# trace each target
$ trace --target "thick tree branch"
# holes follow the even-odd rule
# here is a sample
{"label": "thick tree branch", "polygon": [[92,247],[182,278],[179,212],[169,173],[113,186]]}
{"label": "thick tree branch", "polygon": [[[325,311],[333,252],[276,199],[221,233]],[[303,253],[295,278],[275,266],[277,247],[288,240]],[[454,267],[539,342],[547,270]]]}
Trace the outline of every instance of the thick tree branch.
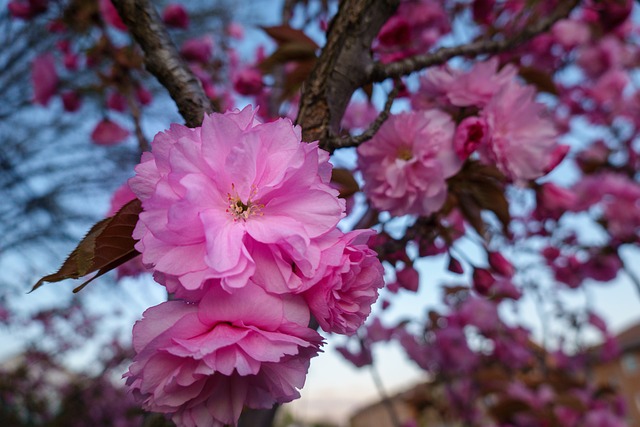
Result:
{"label": "thick tree branch", "polygon": [[162,85],[166,88],[176,104],[187,125],[192,127],[201,125],[204,113],[213,111],[211,103],[205,94],[199,81],[181,58],[175,46],[171,40],[154,6],[147,0],[112,0],[120,15],[135,39],[145,53],[145,65],[148,71],[154,75]]}
{"label": "thick tree branch", "polygon": [[443,64],[452,58],[460,56],[473,57],[485,54],[493,54],[506,51],[519,46],[551,28],[558,21],[567,17],[574,8],[579,4],[581,0],[567,0],[561,2],[552,14],[532,25],[527,27],[519,33],[512,37],[499,40],[481,40],[460,46],[441,48],[431,53],[415,56],[387,64],[378,63],[371,67],[369,82],[379,82],[389,78],[397,78],[428,67]]}
{"label": "thick tree branch", "polygon": [[339,11],[331,23],[327,35],[327,42],[313,71],[304,85],[297,122],[303,128],[303,137],[305,141],[319,140],[321,147],[330,151],[336,148],[331,145],[331,137],[338,133],[339,125],[347,105],[354,91],[365,83],[369,77],[368,70],[374,66],[371,54],[371,43],[386,20],[393,14],[400,0],[346,0],[340,3]]}

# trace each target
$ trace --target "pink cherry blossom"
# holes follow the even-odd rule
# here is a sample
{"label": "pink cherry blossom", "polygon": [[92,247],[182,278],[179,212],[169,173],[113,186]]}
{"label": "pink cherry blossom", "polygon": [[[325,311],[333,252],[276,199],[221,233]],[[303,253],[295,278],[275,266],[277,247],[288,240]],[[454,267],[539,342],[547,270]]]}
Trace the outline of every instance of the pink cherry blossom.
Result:
{"label": "pink cherry blossom", "polygon": [[234,89],[241,95],[258,95],[264,86],[262,79],[262,73],[258,70],[254,68],[244,68],[236,73],[233,80]]}
{"label": "pink cherry blossom", "polygon": [[598,204],[601,208],[603,216],[606,221],[607,230],[614,237],[622,241],[637,241],[640,230],[640,185],[636,182],[621,174],[611,173],[601,173],[587,176],[571,188],[577,196],[576,210],[587,210],[590,206]]}
{"label": "pink cherry blossom", "polygon": [[28,20],[47,11],[48,7],[48,0],[12,0],[7,4],[7,8],[10,14],[15,18]]}
{"label": "pink cherry blossom", "polygon": [[142,163],[136,167],[136,176],[128,182],[144,206],[134,233],[145,264],[153,264],[156,271],[177,277],[182,286],[190,290],[199,290],[207,279],[221,279],[221,285],[229,290],[244,286],[251,277],[262,286],[270,286],[271,277],[280,275],[281,281],[293,276],[292,266],[305,277],[311,277],[320,264],[320,249],[311,241],[332,230],[343,216],[344,202],[337,198],[338,192],[329,186],[331,170],[328,153],[319,150],[316,143],[302,143],[300,131],[287,118],[263,124],[257,121],[253,110],[249,106],[245,110],[205,116],[202,127],[192,129],[177,125],[157,135],[152,142],[152,152],[143,154]]}
{"label": "pink cherry blossom", "polygon": [[106,106],[110,109],[115,111],[122,112],[126,111],[127,107],[127,101],[126,97],[122,94],[118,92],[111,92],[108,96],[106,102]]}
{"label": "pink cherry blossom", "polygon": [[203,63],[207,63],[212,57],[214,42],[213,38],[209,35],[205,35],[201,37],[189,39],[184,42],[181,47],[180,50],[181,55],[188,61]]}
{"label": "pink cherry blossom", "polygon": [[133,331],[133,344],[137,355],[125,376],[129,386],[142,402],[145,409],[170,414],[177,425],[189,427],[221,427],[227,424],[235,425],[244,406],[255,408],[269,408],[276,402],[288,402],[300,396],[298,390],[303,386],[310,359],[317,354],[322,340],[318,333],[307,327],[310,318],[308,310],[301,297],[271,295],[252,283],[230,294],[218,287],[211,287],[197,305],[178,300],[166,302],[145,311],[143,319],[137,322]]}
{"label": "pink cherry blossom", "polygon": [[104,119],[98,123],[91,134],[91,138],[94,143],[100,145],[113,145],[121,142],[129,136],[130,132],[114,121],[108,119]]}
{"label": "pink cherry blossom", "polygon": [[420,279],[418,271],[414,267],[408,266],[403,269],[396,271],[396,278],[398,283],[402,288],[412,292],[417,292],[419,285],[419,279]]}
{"label": "pink cherry blossom", "polygon": [[244,36],[244,29],[242,25],[238,23],[234,22],[231,22],[226,28],[226,32],[229,36],[238,40],[242,39]]}
{"label": "pink cherry blossom", "polygon": [[76,91],[66,91],[61,94],[62,104],[63,102],[63,108],[68,112],[74,112],[80,109],[82,101],[80,97]]}
{"label": "pink cherry blossom", "polygon": [[353,334],[364,322],[370,313],[372,305],[378,297],[378,289],[384,285],[382,267],[376,253],[367,246],[367,241],[373,232],[369,230],[358,230],[343,235],[334,245],[323,252],[322,263],[325,268],[320,276],[320,280],[303,294],[314,316],[323,330],[349,335]]}
{"label": "pink cherry blossom", "polygon": [[585,43],[590,39],[590,31],[588,26],[584,23],[576,20],[565,19],[556,23],[552,28],[552,33],[557,42],[561,44],[564,48],[569,49]]}
{"label": "pink cherry blossom", "polygon": [[421,79],[420,89],[412,101],[413,108],[422,108],[433,104],[444,107],[451,105],[458,107],[476,106],[483,107],[499,92],[510,83],[514,81],[518,71],[513,65],[507,65],[498,70],[499,61],[495,57],[487,61],[477,63],[467,72],[448,66],[437,67],[429,70]]}
{"label": "pink cherry blossom", "polygon": [[357,129],[366,129],[377,117],[379,113],[375,106],[371,102],[356,101],[349,104],[342,120],[342,127],[348,130]]}
{"label": "pink cherry blossom", "polygon": [[35,102],[41,105],[46,106],[51,98],[57,91],[59,80],[57,72],[56,72],[54,56],[50,53],[46,53],[35,58],[32,64],[32,82]]}
{"label": "pink cherry blossom", "polygon": [[164,9],[162,13],[162,18],[165,24],[172,27],[184,29],[188,28],[189,24],[189,17],[187,12],[185,8],[180,4],[168,4]]}
{"label": "pink cherry blossom", "polygon": [[400,3],[395,15],[389,19],[381,29],[373,50],[379,55],[382,62],[389,62],[407,57],[419,53],[423,53],[437,41],[440,36],[450,30],[450,25],[445,12],[439,3],[422,0],[408,0]]}
{"label": "pink cherry blossom", "polygon": [[547,172],[550,164],[556,161],[554,154],[557,144],[558,133],[552,121],[544,116],[545,107],[534,100],[535,90],[532,86],[523,86],[513,80],[501,89],[489,102],[480,114],[486,121],[489,130],[490,140],[487,146],[478,148],[482,159],[488,163],[496,165],[504,174],[515,182],[521,182],[538,178]]}
{"label": "pink cherry blossom", "polygon": [[443,205],[447,194],[446,179],[457,173],[462,163],[453,150],[454,124],[448,115],[438,110],[429,110],[393,115],[387,120],[373,138],[358,147],[358,163],[365,182],[363,190],[376,209],[389,211],[394,215],[414,214],[419,215],[427,215],[436,211]]}

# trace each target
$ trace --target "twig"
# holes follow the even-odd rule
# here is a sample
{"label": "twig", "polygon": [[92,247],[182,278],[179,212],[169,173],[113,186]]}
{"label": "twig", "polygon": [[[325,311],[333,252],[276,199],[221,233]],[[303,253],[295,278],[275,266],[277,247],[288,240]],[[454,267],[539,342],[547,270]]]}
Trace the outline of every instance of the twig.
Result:
{"label": "twig", "polygon": [[357,146],[373,137],[388,118],[394,101],[397,96],[402,85],[401,79],[396,79],[394,82],[394,86],[388,96],[383,109],[376,118],[364,132],[356,136],[337,137],[332,139],[328,145],[334,150],[339,148],[343,148]]}
{"label": "twig", "polygon": [[415,56],[387,64],[376,63],[371,67],[368,82],[379,82],[389,78],[395,78],[407,75],[431,66],[440,65],[455,57],[461,56],[474,57],[485,54],[494,54],[512,49],[530,40],[536,36],[546,31],[558,21],[567,17],[574,8],[579,4],[581,0],[569,0],[561,2],[551,15],[526,28],[513,37],[499,40],[482,40],[459,46],[441,48],[431,53]]}
{"label": "twig", "polygon": [[180,56],[157,12],[152,4],[147,0],[111,0],[133,36],[145,53],[144,62],[146,67],[168,91],[175,102],[188,127],[200,126],[205,113],[211,112],[213,108],[210,101],[205,94],[201,84]]}

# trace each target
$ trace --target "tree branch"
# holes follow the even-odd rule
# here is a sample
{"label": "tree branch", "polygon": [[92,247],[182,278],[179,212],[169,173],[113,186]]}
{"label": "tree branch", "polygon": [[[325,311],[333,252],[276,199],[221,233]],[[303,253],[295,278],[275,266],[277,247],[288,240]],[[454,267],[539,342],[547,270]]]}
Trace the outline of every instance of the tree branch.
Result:
{"label": "tree branch", "polygon": [[132,35],[145,53],[144,63],[148,71],[155,76],[162,85],[166,88],[176,104],[187,125],[191,127],[200,126],[205,113],[213,111],[212,104],[205,94],[201,84],[180,56],[178,51],[169,36],[154,6],[147,0],[112,0],[119,14],[128,27]]}
{"label": "tree branch", "polygon": [[388,95],[383,109],[376,118],[362,134],[355,136],[351,136],[332,138],[329,144],[334,149],[358,146],[362,143],[369,140],[375,135],[382,125],[387,119],[394,101],[398,94],[402,85],[401,79],[396,79],[394,82],[394,87]]}
{"label": "tree branch", "polygon": [[368,82],[380,82],[388,78],[396,78],[407,75],[431,66],[440,65],[455,57],[461,56],[474,57],[484,54],[493,54],[506,51],[519,46],[551,28],[558,21],[567,17],[574,8],[579,4],[581,0],[569,0],[561,2],[552,14],[532,25],[527,27],[512,38],[497,40],[482,40],[459,46],[441,48],[431,53],[415,56],[387,64],[376,63],[371,68]]}
{"label": "tree branch", "polygon": [[382,26],[397,8],[400,0],[346,0],[341,3],[337,14],[331,22],[327,35],[327,42],[310,76],[304,85],[297,122],[303,128],[303,140],[308,141],[319,140],[322,148],[332,151],[331,136],[337,135],[342,117],[353,92],[364,84],[370,76],[367,70],[373,68],[373,59],[371,55],[371,44]]}

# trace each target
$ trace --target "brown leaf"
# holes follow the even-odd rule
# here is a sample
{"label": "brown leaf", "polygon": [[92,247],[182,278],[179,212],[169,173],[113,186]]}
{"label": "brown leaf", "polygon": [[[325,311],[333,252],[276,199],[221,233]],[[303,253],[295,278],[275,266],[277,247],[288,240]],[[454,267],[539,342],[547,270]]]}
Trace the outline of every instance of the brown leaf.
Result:
{"label": "brown leaf", "polygon": [[279,101],[283,101],[291,98],[295,95],[302,85],[307,79],[316,63],[316,58],[314,58],[299,62],[295,68],[286,74],[282,94]]}
{"label": "brown leaf", "polygon": [[136,241],[131,237],[138,219],[138,215],[142,210],[141,202],[136,199],[124,205],[114,216],[105,219],[95,224],[68,257],[57,272],[41,278],[33,287],[30,292],[40,287],[46,282],[57,282],[67,279],[77,279],[96,271],[97,274],[76,288],[74,292],[79,291],[91,281],[140,254],[133,248]]}
{"label": "brown leaf", "polygon": [[298,42],[292,42],[281,45],[272,54],[261,62],[258,67],[264,75],[271,73],[276,66],[284,64],[291,61],[303,61],[316,58],[316,48],[307,44]]}
{"label": "brown leaf", "polygon": [[352,175],[351,171],[345,169],[339,168],[334,168],[332,172],[331,181],[332,183],[336,184],[340,193],[338,197],[345,198],[349,197],[359,191],[359,186],[357,182]]}
{"label": "brown leaf", "polygon": [[554,95],[558,95],[558,91],[554,81],[551,75],[537,68],[533,67],[521,67],[519,71],[520,77],[528,83],[534,85],[538,90],[538,91],[550,93]]}
{"label": "brown leaf", "polygon": [[280,45],[288,43],[302,43],[313,47],[314,51],[319,48],[319,47],[315,41],[307,36],[304,32],[286,25],[280,25],[282,26],[262,27],[263,30]]}
{"label": "brown leaf", "polygon": [[506,178],[495,166],[484,165],[476,161],[469,161],[458,174],[448,181],[449,189],[465,219],[469,222],[480,235],[484,237],[485,225],[481,215],[481,210],[487,210],[493,212],[501,223],[504,233],[507,234],[510,221],[509,205],[505,195]]}

